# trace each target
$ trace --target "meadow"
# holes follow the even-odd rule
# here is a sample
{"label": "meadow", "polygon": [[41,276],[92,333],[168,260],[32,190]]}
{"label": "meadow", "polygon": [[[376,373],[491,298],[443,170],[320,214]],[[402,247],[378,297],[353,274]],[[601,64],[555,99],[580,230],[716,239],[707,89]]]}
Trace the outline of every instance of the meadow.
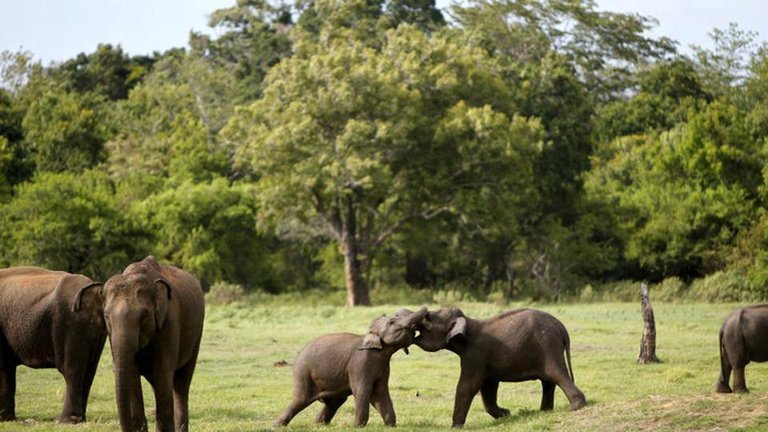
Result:
{"label": "meadow", "polygon": [[[495,420],[485,413],[479,396],[474,400],[465,428],[469,430],[761,430],[768,428],[768,364],[751,364],[747,369],[747,383],[752,393],[741,395],[714,394],[714,385],[719,369],[717,334],[723,319],[736,304],[688,304],[654,303],[657,329],[657,354],[663,363],[648,365],[636,364],[642,326],[639,303],[527,304],[458,303],[470,317],[483,318],[516,307],[533,307],[553,313],[568,327],[571,337],[575,381],[587,396],[588,407],[575,413],[568,410],[565,396],[558,388],[554,412],[539,412],[540,390],[539,382],[503,383],[499,390],[499,404],[511,410],[511,417]],[[420,306],[395,304],[364,308],[351,308],[321,304],[289,304],[270,302],[258,304],[208,305],[201,353],[190,396],[191,429],[197,431],[251,431],[272,429],[272,423],[290,399],[292,382],[290,365],[298,352],[311,338],[326,333],[344,331],[363,333],[374,318],[405,306],[413,308]],[[400,430],[445,430],[450,427],[455,385],[459,374],[459,358],[450,352],[426,353],[413,345],[408,356],[400,351],[392,357],[390,387]],[[113,367],[108,342],[91,392],[87,423],[75,426],[53,424],[61,408],[65,381],[56,371],[19,368],[17,395],[17,422],[0,424],[0,430],[59,431],[102,431],[119,429],[114,399]],[[314,404],[299,414],[285,430],[347,430],[353,426],[353,403],[350,397],[329,426],[317,426],[312,422],[321,405]],[[145,385],[144,396],[150,428],[154,429],[152,389]],[[373,409],[367,430],[376,431],[385,429],[377,412]]]}

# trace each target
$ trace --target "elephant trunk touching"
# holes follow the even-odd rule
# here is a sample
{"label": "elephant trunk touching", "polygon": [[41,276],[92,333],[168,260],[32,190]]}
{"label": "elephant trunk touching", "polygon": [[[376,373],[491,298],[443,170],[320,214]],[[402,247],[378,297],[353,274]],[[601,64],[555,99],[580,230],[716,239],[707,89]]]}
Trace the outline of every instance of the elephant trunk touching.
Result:
{"label": "elephant trunk touching", "polygon": [[116,400],[121,428],[123,432],[148,431],[147,422],[144,414],[142,390],[139,371],[136,362],[136,356],[138,352],[138,334],[127,334],[131,331],[113,331],[110,337],[114,367],[116,391]]}

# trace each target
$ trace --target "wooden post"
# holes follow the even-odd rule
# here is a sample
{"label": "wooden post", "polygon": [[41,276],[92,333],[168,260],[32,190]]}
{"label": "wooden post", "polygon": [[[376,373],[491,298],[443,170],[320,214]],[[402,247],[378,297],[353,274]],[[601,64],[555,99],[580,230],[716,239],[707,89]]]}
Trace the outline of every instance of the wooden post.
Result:
{"label": "wooden post", "polygon": [[658,363],[659,361],[655,353],[656,347],[656,337],[655,320],[653,310],[649,300],[649,293],[647,285],[644,282],[641,286],[641,301],[643,320],[643,330],[641,342],[640,353],[637,362],[638,364]]}

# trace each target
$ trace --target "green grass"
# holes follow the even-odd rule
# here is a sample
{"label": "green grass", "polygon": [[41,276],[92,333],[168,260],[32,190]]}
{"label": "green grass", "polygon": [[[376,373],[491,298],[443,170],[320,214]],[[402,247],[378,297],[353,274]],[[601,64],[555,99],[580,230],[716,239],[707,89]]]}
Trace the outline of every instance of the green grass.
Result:
{"label": "green grass", "polygon": [[[722,395],[712,392],[719,368],[717,334],[723,318],[737,305],[677,304],[654,304],[658,336],[657,354],[663,363],[652,365],[636,365],[642,326],[639,303],[625,303],[534,306],[556,315],[570,329],[576,382],[588,398],[588,408],[570,413],[564,393],[557,389],[555,411],[546,413],[539,412],[540,390],[539,382],[507,383],[500,386],[499,403],[513,412],[508,419],[494,420],[484,412],[479,395],[474,401],[465,428],[469,430],[766,430],[768,423],[768,364],[751,364],[747,369],[747,383],[753,393],[742,395]],[[280,365],[282,361],[292,363],[297,352],[314,336],[337,331],[364,332],[372,320],[382,314],[391,314],[403,304],[363,308],[271,304],[247,306],[209,306],[201,355],[193,383],[190,406],[193,431],[244,431],[267,430],[290,399],[292,380],[290,367]],[[409,357],[400,352],[393,357],[390,386],[400,430],[444,430],[450,427],[455,384],[459,373],[459,358],[450,352],[427,353],[413,346]],[[92,391],[87,423],[74,426],[55,425],[53,420],[60,412],[65,382],[56,371],[19,368],[17,396],[17,422],[0,424],[0,430],[65,431],[118,430],[111,359],[107,345]],[[312,424],[320,404],[310,406],[293,420],[286,430],[326,430],[353,427],[353,404],[350,398],[328,428]],[[473,303],[460,305],[468,315],[477,318],[489,317],[501,311],[527,305],[500,306],[490,304]],[[384,430],[380,416],[373,409],[367,430]],[[153,423],[153,394],[147,386],[144,393],[149,420]]]}

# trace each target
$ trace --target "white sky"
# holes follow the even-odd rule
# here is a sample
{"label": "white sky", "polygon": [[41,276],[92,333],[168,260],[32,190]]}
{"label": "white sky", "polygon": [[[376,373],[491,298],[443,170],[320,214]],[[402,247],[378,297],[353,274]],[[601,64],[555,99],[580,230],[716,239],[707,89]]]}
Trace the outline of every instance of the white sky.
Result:
{"label": "white sky", "polygon": [[[207,31],[207,15],[217,9],[234,5],[236,0],[0,0],[0,51],[25,49],[44,63],[67,60],[82,52],[89,53],[94,51],[98,43],[118,44],[131,55],[149,54],[156,50],[161,52],[173,47],[186,47],[190,30]],[[635,12],[656,17],[661,25],[651,34],[655,36],[666,35],[678,41],[683,52],[692,44],[710,47],[708,33],[715,27],[726,28],[729,22],[737,22],[742,29],[756,31],[761,41],[768,40],[768,0],[596,0],[600,9],[622,12]],[[438,4],[447,4],[447,0],[438,0]]]}

